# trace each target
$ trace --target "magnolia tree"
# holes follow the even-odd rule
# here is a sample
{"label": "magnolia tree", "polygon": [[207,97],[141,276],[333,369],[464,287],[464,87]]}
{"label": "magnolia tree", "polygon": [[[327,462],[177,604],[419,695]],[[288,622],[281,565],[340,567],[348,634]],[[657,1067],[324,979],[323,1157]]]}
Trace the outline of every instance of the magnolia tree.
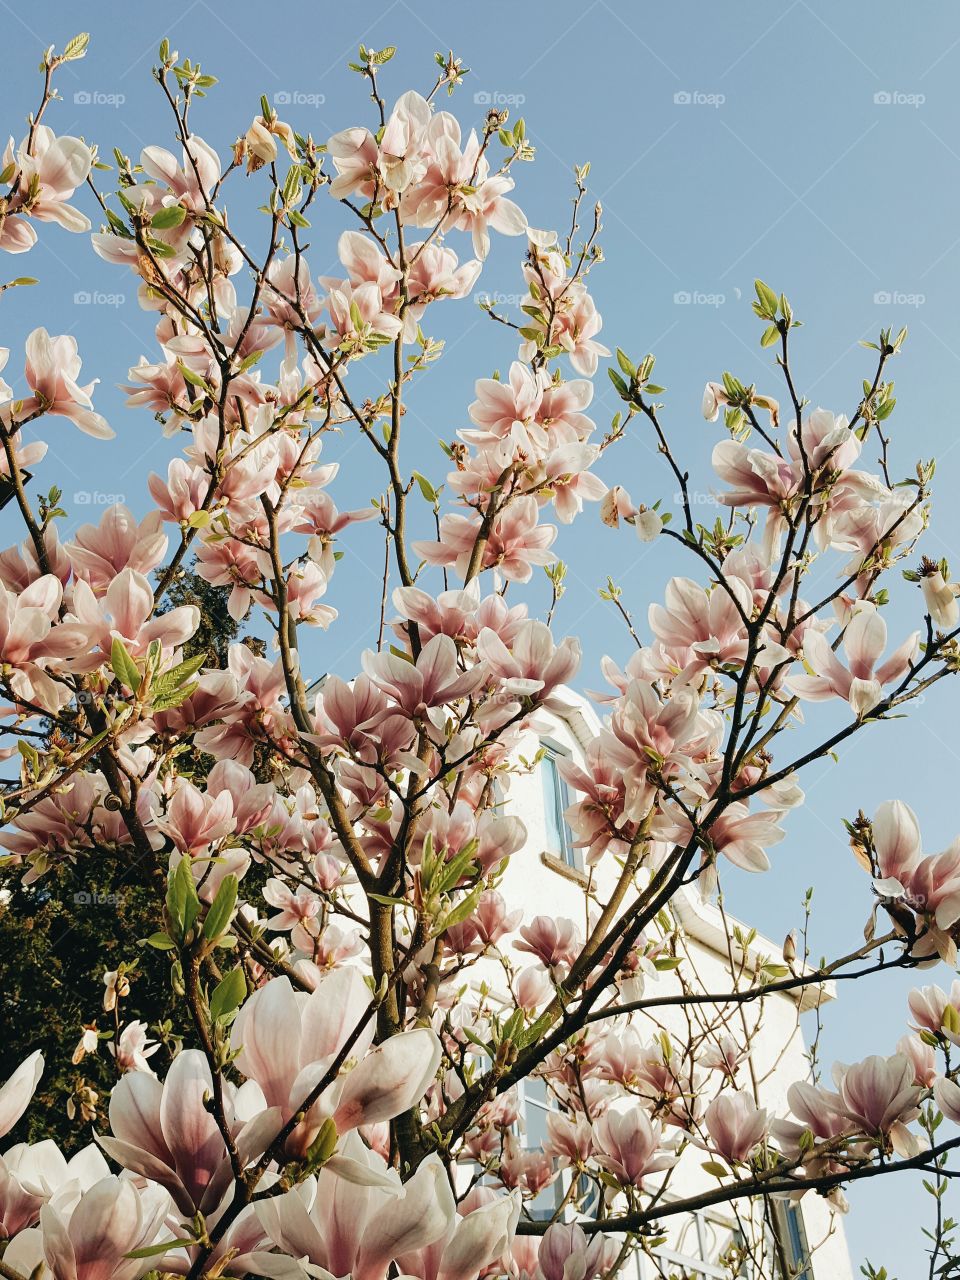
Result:
{"label": "magnolia tree", "polygon": [[[884,330],[852,418],[808,407],[790,369],[791,307],[761,282],[755,304],[789,407],[726,373],[703,394],[722,521],[700,526],[646,356],[607,368],[624,407],[601,437],[588,414],[603,348],[587,275],[601,259],[599,207],[580,236],[586,169],[579,169],[569,231],[533,230],[512,198],[515,168],[533,157],[522,123],[492,110],[468,133],[442,104],[466,74],[458,59],[438,55],[433,84],[389,102],[379,84],[393,50],[359,51],[371,117],[318,144],[267,106],[226,151],[195,134],[196,102],[215,81],[163,43],[154,73],[177,143],[117,159],[115,193],[91,145],[53,132],[56,69],[86,49],[81,37],[44,57],[42,103],[3,158],[0,249],[28,254],[39,234],[78,233],[112,272],[134,272],[141,308],[156,314],[156,348],[129,372],[128,405],[151,411],[181,451],[148,485],[154,506],[142,518],[117,505],[61,543],[59,499],[36,500],[54,416],[110,447],[74,338],[34,330],[0,405],[3,483],[25,529],[0,556],[0,682],[5,739],[3,861],[38,891],[60,866],[111,857],[156,891],[155,932],[142,943],[164,957],[181,1021],[173,1038],[123,1014],[137,955],[104,975],[108,1028],[84,1027],[75,1063],[109,1031],[116,1079],[108,1102],[89,1091],[69,1100],[84,1145],[68,1160],[51,1140],[13,1145],[0,1160],[0,1276],[132,1280],[149,1272],[189,1276],[580,1280],[614,1276],[637,1251],[652,1256],[678,1214],[724,1205],[742,1229],[718,1264],[735,1276],[788,1274],[774,1202],[818,1195],[842,1209],[844,1187],[882,1172],[925,1169],[938,1207],[931,1268],[949,1263],[951,1226],[941,1208],[960,1121],[960,984],[914,991],[911,1028],[882,1055],[794,1080],[780,1110],[766,1106],[755,1060],[769,1001],[834,978],[955,963],[960,924],[960,846],[924,855],[915,815],[896,799],[849,823],[869,925],[837,958],[810,965],[803,936],[787,938],[781,966],[732,960],[729,990],[703,988],[671,904],[692,885],[711,895],[724,862],[763,873],[810,764],[934,690],[960,664],[958,599],[944,566],[919,557],[933,465],[898,472],[887,423],[894,402],[885,369],[904,339]],[[559,596],[558,529],[582,518],[680,550],[691,575],[672,579],[641,640],[616,589],[629,660],[604,662],[603,727],[580,761],[560,764],[575,800],[565,814],[587,863],[582,920],[525,915],[508,896],[509,864],[532,856],[509,798],[521,740],[578,676],[579,644],[528,613],[521,588],[545,567]],[[415,474],[404,452],[404,406],[443,345],[429,335],[437,310],[472,293],[495,235],[514,236],[526,294],[519,316],[491,311],[511,364],[508,378],[480,377],[443,477]],[[357,655],[353,679],[331,677],[313,694],[299,654],[305,632],[338,625],[324,594],[357,520],[379,520],[387,553],[377,648]],[[230,615],[270,634],[265,652],[237,642],[222,669],[182,653],[202,621],[195,605],[166,606],[171,586],[186,568],[228,591]],[[605,452],[640,430],[653,434],[674,501],[646,506],[595,474]],[[374,506],[341,512],[323,442],[356,433],[381,477]],[[341,278],[317,278],[304,248],[314,204],[331,198],[342,217]],[[0,1133],[23,1116],[45,1065],[33,1052],[0,1090]],[[542,1145],[517,1136],[518,1088],[535,1078],[553,1102]],[[915,631],[887,637],[887,580],[918,582]],[[262,206],[262,233],[245,243],[232,232],[227,198]],[[409,508],[424,495],[436,514],[435,537],[411,541]],[[566,1188],[551,1219],[530,1205],[552,1183]],[[636,1013],[675,1015],[669,1035]],[[693,1194],[676,1171],[692,1163],[701,1181]],[[101,231],[78,209],[98,203]]]}

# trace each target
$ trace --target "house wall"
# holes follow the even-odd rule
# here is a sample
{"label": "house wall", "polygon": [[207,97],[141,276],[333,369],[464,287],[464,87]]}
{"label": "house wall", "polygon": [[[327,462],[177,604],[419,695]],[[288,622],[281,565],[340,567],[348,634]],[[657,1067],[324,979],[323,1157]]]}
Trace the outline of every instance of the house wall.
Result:
{"label": "house wall", "polygon": [[[540,914],[569,917],[585,930],[583,886],[556,859],[546,858],[547,834],[543,784],[539,769],[513,777],[505,797],[505,810],[521,817],[527,829],[527,844],[510,859],[501,887],[511,907],[523,906],[525,922]],[[787,1110],[786,1092],[792,1082],[810,1077],[802,1024],[805,1020],[793,996],[781,993],[747,1005],[727,1008],[725,1020],[736,1039],[743,1037],[744,1025],[753,1047],[751,1059],[760,1105],[779,1115]],[[702,991],[722,993],[732,989],[727,937],[736,921],[725,921],[719,910],[689,893],[679,905],[688,948],[684,972],[698,974]],[[809,1192],[798,1205],[805,1234],[813,1253],[812,1280],[853,1280],[841,1218],[821,1197]],[[570,693],[571,717],[538,716],[544,727],[540,736],[564,746],[578,761],[583,759],[584,742],[599,726],[588,703]],[[706,1236],[717,1246],[736,1217],[724,1206],[698,1223],[678,1218],[670,1221],[667,1246],[689,1257],[692,1244],[703,1245]],[[717,1187],[717,1180],[700,1167],[709,1155],[691,1146],[684,1153],[671,1182],[671,1197],[682,1198]],[[676,1008],[634,1014],[641,1033],[652,1038],[662,1026],[682,1041],[689,1035],[684,1013]],[[645,995],[670,995],[681,991],[677,977],[669,972],[646,980]],[[759,954],[782,964],[782,955],[774,944],[760,938],[750,950],[753,963]],[[517,754],[532,761],[540,745],[536,733],[525,737]],[[617,871],[600,866],[593,875],[601,893]],[[829,991],[806,989],[805,1002],[830,998]],[[743,1087],[751,1087],[749,1069],[743,1066],[739,1078]],[[689,1275],[726,1275],[709,1268]],[[657,1273],[639,1271],[642,1280]],[[740,985],[751,985],[748,975]]]}

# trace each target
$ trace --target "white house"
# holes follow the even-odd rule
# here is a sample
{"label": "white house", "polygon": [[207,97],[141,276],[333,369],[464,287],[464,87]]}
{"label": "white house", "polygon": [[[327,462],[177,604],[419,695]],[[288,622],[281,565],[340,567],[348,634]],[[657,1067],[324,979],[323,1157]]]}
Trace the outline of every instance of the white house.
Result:
{"label": "white house", "polygon": [[[519,753],[531,761],[542,746],[546,753],[535,769],[513,778],[505,808],[521,817],[527,829],[527,846],[510,860],[502,886],[511,905],[523,905],[530,915],[556,914],[583,922],[585,871],[562,812],[575,797],[556,769],[557,756],[568,755],[580,761],[601,726],[589,702],[567,689],[562,695],[567,708],[562,714],[538,716],[550,729],[526,736]],[[758,1103],[777,1115],[785,1113],[788,1084],[810,1076],[800,1015],[833,997],[829,986],[809,985],[794,993],[776,993],[740,1006],[725,1006],[732,1033],[739,1038],[745,1024],[752,1041],[751,1078],[743,1080],[744,1088],[755,1084]],[[781,949],[701,900],[698,892],[686,890],[672,904],[686,938],[685,972],[694,974],[702,992],[725,993],[737,982],[751,986],[758,961],[784,962]],[[658,1251],[658,1265],[645,1258],[633,1258],[622,1273],[632,1280],[677,1276],[687,1280],[738,1275],[756,1280],[769,1279],[747,1259],[738,1273],[717,1263],[724,1253],[768,1225],[744,1223],[729,1205],[720,1205],[716,1210],[663,1220],[667,1240]],[[853,1280],[841,1219],[823,1198],[810,1192],[799,1202],[777,1202],[774,1210],[791,1280]],[[701,1168],[708,1155],[690,1145],[683,1155],[668,1188],[671,1197],[683,1198],[716,1188],[716,1179]],[[546,1089],[532,1081],[522,1098],[522,1119],[528,1145],[538,1146],[545,1132]],[[686,1037],[685,1015],[673,1007],[633,1015],[643,1036],[653,1038],[661,1027]],[[680,990],[677,978],[667,971],[648,983],[645,994],[667,995]],[[543,1193],[545,1216],[551,1216],[563,1191],[555,1187]],[[595,868],[595,882],[603,895],[603,871]],[[734,934],[738,926],[747,947],[738,946]]]}

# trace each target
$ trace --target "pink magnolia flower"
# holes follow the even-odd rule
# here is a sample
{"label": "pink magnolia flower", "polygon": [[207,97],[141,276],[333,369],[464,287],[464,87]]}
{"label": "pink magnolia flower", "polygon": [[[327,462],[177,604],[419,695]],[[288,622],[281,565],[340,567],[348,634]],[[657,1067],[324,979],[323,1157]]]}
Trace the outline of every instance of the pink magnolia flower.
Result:
{"label": "pink magnolia flower", "polygon": [[144,657],[152,641],[159,640],[168,656],[197,630],[201,611],[194,605],[179,606],[163,614],[153,616],[154,594],[145,575],[125,567],[111,582],[101,599],[97,599],[89,584],[81,579],[74,585],[73,614],[67,616],[67,621],[77,623],[88,631],[90,648],[86,655],[73,657],[70,664],[78,671],[92,671],[105,662],[110,663],[114,636],[120,638],[133,657]]}
{"label": "pink magnolia flower", "polygon": [[148,1040],[148,1028],[146,1023],[136,1020],[126,1025],[115,1044],[111,1043],[108,1047],[116,1062],[118,1069],[122,1071],[152,1071],[147,1060],[160,1049],[160,1042]]}
{"label": "pink magnolia flower", "polygon": [[549,627],[537,620],[528,620],[520,625],[509,649],[495,632],[487,628],[481,630],[477,639],[477,652],[489,671],[498,678],[503,692],[516,697],[531,697],[547,706],[552,705],[550,696],[557,687],[567,683],[577,671],[580,663],[580,645],[576,639],[568,637],[555,646]]}
{"label": "pink magnolia flower", "polygon": [[282,259],[274,259],[267,270],[264,297],[264,303],[272,320],[283,328],[294,329],[302,327],[301,311],[308,324],[315,324],[321,315],[322,305],[313,283],[308,265],[305,259],[292,254]]}
{"label": "pink magnolia flower", "polygon": [[[77,1152],[68,1162],[53,1140],[46,1139],[32,1144],[21,1143],[8,1148],[0,1160],[0,1240],[5,1241],[4,1260],[13,1266],[18,1244],[25,1243],[23,1234],[40,1236],[34,1231],[42,1206],[55,1198],[58,1203],[69,1202],[109,1173],[107,1163],[96,1147],[91,1144]],[[32,1261],[33,1266],[42,1261],[42,1253]]]}
{"label": "pink magnolia flower", "polygon": [[859,718],[868,714],[883,698],[883,686],[903,678],[919,650],[919,632],[915,632],[883,663],[876,665],[886,647],[887,637],[886,623],[878,610],[862,601],[843,632],[843,646],[849,665],[847,669],[836,657],[822,631],[809,631],[804,638],[804,660],[815,674],[788,677],[787,686],[803,699],[817,701],[837,697],[845,699]]}
{"label": "pink magnolia flower", "polygon": [[59,710],[72,696],[69,687],[54,681],[45,669],[51,659],[75,660],[87,645],[89,637],[85,627],[58,620],[63,591],[60,581],[53,574],[45,574],[32,582],[21,592],[13,592],[0,585],[0,662],[10,669],[8,676],[10,686],[16,694],[51,711]]}
{"label": "pink magnolia flower", "polygon": [[156,1267],[156,1258],[128,1258],[129,1254],[155,1242],[169,1208],[168,1196],[158,1187],[148,1185],[142,1189],[129,1180],[108,1175],[84,1193],[69,1214],[51,1204],[43,1205],[40,1216],[44,1259],[52,1274],[62,1280],[135,1280]]}
{"label": "pink magnolia flower", "polygon": [[0,1136],[4,1136],[18,1121],[31,1101],[44,1068],[44,1059],[40,1051],[36,1051],[24,1060],[0,1088]]}
{"label": "pink magnolia flower", "polygon": [[787,445],[791,458],[800,463],[804,456],[810,469],[816,471],[826,468],[831,472],[843,472],[851,468],[861,454],[862,442],[850,427],[846,417],[818,407],[805,415],[798,438],[796,421],[792,422],[788,430]]}
{"label": "pink magnolia flower", "polygon": [[743,663],[747,649],[746,631],[742,616],[751,617],[752,599],[748,588],[738,579],[729,580],[729,591],[716,585],[709,593],[690,579],[672,578],[666,587],[664,606],[651,604],[647,617],[651,629],[678,670],[680,681],[690,680],[710,667]]}
{"label": "pink magnolia flower", "polygon": [[898,1054],[888,1058],[873,1055],[852,1066],[836,1063],[833,1073],[840,1095],[838,1110],[868,1135],[890,1141],[898,1153],[904,1156],[916,1154],[919,1148],[916,1138],[906,1129],[906,1124],[918,1115],[921,1091],[914,1082],[914,1067],[910,1059]]}
{"label": "pink magnolia flower", "polygon": [[530,966],[520,971],[514,983],[514,992],[518,1007],[529,1013],[534,1013],[552,996],[553,990],[548,974],[542,969],[536,966]]}
{"label": "pink magnolia flower", "polygon": [[937,1075],[937,1054],[933,1046],[925,1042],[917,1035],[905,1035],[897,1042],[896,1051],[911,1062],[914,1072],[914,1083],[923,1088],[932,1087]]}
{"label": "pink magnolia flower", "polygon": [[208,790],[202,791],[186,778],[178,778],[175,792],[163,815],[155,819],[157,827],[167,834],[181,852],[193,855],[207,852],[212,844],[218,843],[233,832],[236,826],[232,797],[226,789],[215,796]]}
{"label": "pink magnolia flower", "polygon": [[447,247],[432,242],[409,246],[408,253],[410,260],[407,283],[408,303],[405,313],[405,338],[411,342],[416,335],[416,328],[428,304],[437,300],[464,298],[469,294],[482,270],[482,264],[476,257],[460,265],[454,251]]}
{"label": "pink magnolia flower", "polygon": [[187,210],[198,213],[204,210],[208,196],[221,176],[220,160],[215,151],[199,137],[192,135],[182,153],[182,161],[179,165],[172,153],[158,146],[148,146],[141,152],[141,165],[147,175],[166,187]]}
{"label": "pink magnolia flower", "polygon": [[362,667],[374,684],[391,696],[410,718],[424,718],[431,708],[442,706],[468,694],[478,687],[484,677],[482,669],[476,668],[465,672],[458,669],[456,645],[448,636],[437,635],[425,644],[415,662],[410,662],[388,651],[378,653],[368,650],[362,655]]}
{"label": "pink magnolia flower", "polygon": [[899,800],[882,802],[873,818],[871,826],[878,866],[881,877],[898,881],[908,879],[920,856],[921,842],[919,827],[916,816],[908,806]]}
{"label": "pink magnolia flower", "polygon": [[479,443],[508,439],[522,448],[531,448],[527,428],[537,424],[534,437],[542,447],[546,434],[536,421],[544,394],[538,378],[526,365],[516,361],[512,363],[507,382],[492,378],[480,379],[475,384],[477,398],[469,407],[469,417],[482,430],[464,433],[466,439]]}
{"label": "pink magnolia flower", "polygon": [[246,543],[234,538],[219,538],[215,540],[202,540],[197,550],[196,572],[201,578],[215,586],[229,586],[231,590],[227,603],[227,612],[236,621],[242,621],[248,613],[256,590],[260,587],[263,575],[260,553]]}
{"label": "pink magnolia flower", "polygon": [[[938,986],[932,985],[912,990],[908,995],[908,1005],[918,1029],[925,1030],[938,1034],[946,1034],[944,1026],[944,1015],[950,1005],[960,1016],[960,979],[954,979],[949,995]],[[960,1043],[959,1037],[955,1042]]]}
{"label": "pink magnolia flower", "polygon": [[664,1141],[661,1123],[651,1121],[641,1106],[635,1106],[625,1113],[608,1111],[596,1124],[594,1129],[598,1163],[627,1185],[642,1188],[644,1179],[652,1174],[672,1168],[677,1158],[670,1144]]}
{"label": "pink magnolia flower", "polygon": [[[213,1087],[208,1062],[200,1050],[183,1050],[174,1058],[163,1084],[151,1073],[142,1070],[128,1071],[113,1089],[109,1109],[111,1135],[96,1137],[103,1150],[127,1169],[161,1185],[168,1192],[180,1212],[190,1218],[199,1211],[210,1214],[218,1208],[233,1179],[231,1160],[215,1118],[204,1104]],[[259,1157],[283,1123],[278,1109],[268,1109],[256,1084],[248,1082],[239,1089],[224,1081],[224,1103],[228,1125],[243,1164]]]}
{"label": "pink magnolia flower", "polygon": [[383,184],[390,192],[401,193],[421,178],[426,170],[426,159],[423,154],[424,135],[431,118],[430,106],[420,93],[408,90],[397,101],[387,121],[380,139],[378,169]]}
{"label": "pink magnolia flower", "polygon": [[926,609],[935,627],[942,632],[952,631],[960,621],[960,602],[958,602],[955,584],[948,584],[944,579],[941,569],[930,561],[924,561],[922,565],[920,583]]}
{"label": "pink magnolia flower", "polygon": [[[350,1275],[353,1280],[385,1280],[392,1262],[402,1256],[414,1255],[451,1235],[456,1221],[456,1207],[446,1171],[437,1155],[428,1156],[406,1183],[355,1135],[350,1135],[344,1144],[345,1158],[351,1162],[352,1181],[339,1177],[328,1164],[316,1178],[308,1178],[296,1188],[280,1196],[261,1199],[256,1204],[256,1214],[272,1243],[287,1257],[271,1261],[271,1255],[257,1255],[257,1274],[289,1276],[289,1258],[303,1259],[326,1275]],[[273,1271],[278,1262],[283,1271]]]}
{"label": "pink magnolia flower", "polygon": [[909,875],[904,887],[909,897],[924,914],[931,917],[938,930],[949,930],[960,918],[960,837],[942,853],[925,857],[918,862]]}
{"label": "pink magnolia flower", "polygon": [[[528,261],[524,268],[524,275],[531,289],[538,314],[530,317],[527,324],[536,331],[545,345],[559,345],[569,356],[574,370],[591,378],[597,370],[599,358],[610,354],[609,350],[595,339],[602,326],[602,319],[582,279],[572,280],[568,278],[566,261],[560,249],[557,232],[528,229]],[[522,361],[532,361],[538,349],[536,338],[532,335],[521,344],[519,356]],[[545,289],[553,305],[549,336],[546,332],[548,317],[543,308]]]}
{"label": "pink magnolia flower", "polygon": [[[586,1117],[579,1115],[572,1117],[552,1111],[547,1114],[547,1137],[544,1141],[544,1151],[569,1165],[583,1166],[593,1153],[593,1138],[592,1125]],[[539,970],[528,970],[527,972],[538,974],[542,981],[545,976]]]}
{"label": "pink magnolia flower", "polygon": [[718,476],[733,488],[718,495],[718,500],[724,505],[740,507],[766,507],[768,512],[764,536],[764,546],[771,549],[776,545],[785,527],[785,517],[802,486],[803,470],[793,461],[779,457],[765,450],[750,447],[734,440],[724,440],[715,445],[712,456],[712,465]]}
{"label": "pink magnolia flower", "polygon": [[747,1160],[755,1149],[765,1138],[767,1127],[767,1112],[757,1107],[750,1095],[742,1091],[724,1091],[717,1096],[707,1108],[704,1120],[714,1150],[731,1163],[741,1163]]}
{"label": "pink magnolia flower", "polygon": [[40,125],[34,129],[31,147],[28,152],[25,138],[14,156],[12,138],[5,151],[3,161],[4,169],[14,164],[19,177],[18,194],[0,229],[0,249],[13,253],[25,252],[36,243],[36,233],[26,219],[56,222],[68,231],[83,232],[90,229],[89,219],[68,203],[74,192],[86,182],[92,166],[93,153],[80,139],[68,136],[58,138],[48,126]]}
{"label": "pink magnolia flower", "polygon": [[117,575],[128,567],[142,574],[148,574],[160,564],[166,552],[168,539],[162,530],[162,514],[152,511],[139,523],[125,505],[116,504],[105,511],[98,525],[85,524],[78,529],[73,540],[64,545],[75,574],[89,583],[97,594],[103,594]]}
{"label": "pink magnolia flower", "polygon": [[956,1123],[960,1123],[960,1085],[948,1077],[944,1076],[936,1079],[933,1085],[933,1097],[936,1104],[945,1117]]}
{"label": "pink magnolia flower", "polygon": [[377,287],[386,306],[391,309],[399,297],[398,286],[402,273],[385,255],[370,237],[354,230],[341,233],[337,247],[338,256],[345,269],[352,285],[359,286],[369,282]]}
{"label": "pink magnolia flower", "polygon": [[472,233],[474,253],[482,260],[489,252],[490,228],[508,236],[523,234],[527,225],[522,210],[505,196],[514,186],[514,180],[504,173],[490,174],[488,161],[476,134],[472,130],[461,150],[461,134],[458,122],[449,113],[440,113],[430,122],[427,160],[416,183],[409,186],[401,205],[404,218],[420,226],[442,225],[443,230],[459,229]]}
{"label": "pink magnolia flower", "polygon": [[[271,979],[245,1002],[232,1028],[231,1042],[238,1051],[237,1067],[260,1085],[268,1105],[278,1109],[284,1123],[300,1109],[347,1039],[369,1011],[370,994],[358,970],[347,967],[326,975],[309,995],[296,993],[286,977]],[[433,1080],[442,1054],[435,1034],[424,1027],[401,1033],[367,1054],[375,1029],[375,1021],[370,1017],[355,1040],[351,1055],[358,1064],[326,1088],[288,1139],[287,1148],[291,1155],[303,1154],[329,1116],[342,1134],[360,1125],[393,1118],[422,1097]]]}
{"label": "pink magnolia flower", "polygon": [[398,337],[403,329],[402,321],[386,307],[380,288],[376,284],[368,282],[356,286],[344,281],[338,288],[332,288],[326,300],[332,330],[341,344],[363,342],[372,336],[384,340],[392,340]]}
{"label": "pink magnolia flower", "polygon": [[[498,568],[507,580],[522,582],[529,581],[534,566],[552,563],[555,558],[548,550],[558,533],[554,526],[538,524],[539,508],[536,499],[531,496],[513,499],[494,521],[484,547],[483,568]],[[449,513],[441,519],[440,542],[415,542],[413,550],[430,564],[454,565],[461,576],[465,575],[480,529],[480,519]]]}
{"label": "pink magnolia flower", "polygon": [[174,458],[169,462],[167,481],[152,472],[148,479],[148,487],[152,497],[166,520],[178,523],[186,520],[202,507],[210,481],[201,469],[192,466],[183,458]]}
{"label": "pink magnolia flower", "polygon": [[328,140],[327,148],[337,173],[330,186],[331,194],[339,200],[359,194],[367,199],[372,197],[378,177],[377,168],[379,153],[377,144],[370,131],[362,127],[351,127],[335,134]]}
{"label": "pink magnolia flower", "polygon": [[[26,341],[25,378],[34,396],[23,401],[21,415],[26,416],[38,412],[64,416],[86,433],[100,439],[111,439],[115,434],[102,416],[93,411],[91,393],[98,379],[82,387],[76,381],[82,367],[75,338],[67,335],[52,338],[43,327],[32,330]],[[0,405],[0,414],[9,425],[11,407]]]}
{"label": "pink magnolia flower", "polygon": [[554,1222],[550,1225],[540,1241],[538,1253],[539,1273],[543,1280],[588,1280],[602,1273],[601,1263],[606,1242],[602,1233],[597,1233],[588,1238],[581,1227],[575,1223]]}
{"label": "pink magnolia flower", "polygon": [[728,1033],[721,1033],[714,1042],[708,1045],[706,1049],[697,1059],[705,1066],[721,1072],[732,1079],[737,1073],[741,1065],[749,1056],[749,1050]]}
{"label": "pink magnolia flower", "polygon": [[567,918],[542,915],[536,915],[529,925],[521,926],[520,933],[522,940],[514,943],[515,950],[532,953],[546,966],[551,969],[573,962],[582,947],[582,937],[575,922]]}
{"label": "pink magnolia flower", "polygon": [[448,1226],[443,1236],[425,1247],[399,1256],[396,1262],[404,1273],[422,1280],[472,1280],[509,1255],[521,1207],[521,1197],[517,1191],[507,1195],[497,1194],[492,1188],[480,1187],[473,1190],[459,1206],[460,1212]]}

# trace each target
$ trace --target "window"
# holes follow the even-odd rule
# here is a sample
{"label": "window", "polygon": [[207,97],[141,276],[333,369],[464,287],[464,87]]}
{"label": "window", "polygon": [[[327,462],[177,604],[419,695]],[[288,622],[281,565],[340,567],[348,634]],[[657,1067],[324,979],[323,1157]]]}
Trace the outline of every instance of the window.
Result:
{"label": "window", "polygon": [[583,868],[579,850],[575,848],[573,834],[564,817],[564,812],[572,801],[570,790],[558,767],[558,760],[569,757],[569,752],[551,741],[541,741],[541,748],[544,752],[540,765],[544,797],[547,844],[546,852],[555,856],[571,867],[579,870]]}
{"label": "window", "polygon": [[790,1269],[791,1280],[813,1280],[810,1253],[802,1218],[797,1204],[788,1202],[774,1202],[774,1211]]}
{"label": "window", "polygon": [[[527,1078],[519,1085],[520,1101],[521,1142],[525,1149],[536,1149],[541,1147],[547,1136],[547,1113],[556,1109],[551,1100],[544,1081],[534,1078]],[[548,1221],[553,1218],[563,1199],[564,1190],[563,1179],[558,1178],[525,1205],[526,1211],[533,1220]]]}

